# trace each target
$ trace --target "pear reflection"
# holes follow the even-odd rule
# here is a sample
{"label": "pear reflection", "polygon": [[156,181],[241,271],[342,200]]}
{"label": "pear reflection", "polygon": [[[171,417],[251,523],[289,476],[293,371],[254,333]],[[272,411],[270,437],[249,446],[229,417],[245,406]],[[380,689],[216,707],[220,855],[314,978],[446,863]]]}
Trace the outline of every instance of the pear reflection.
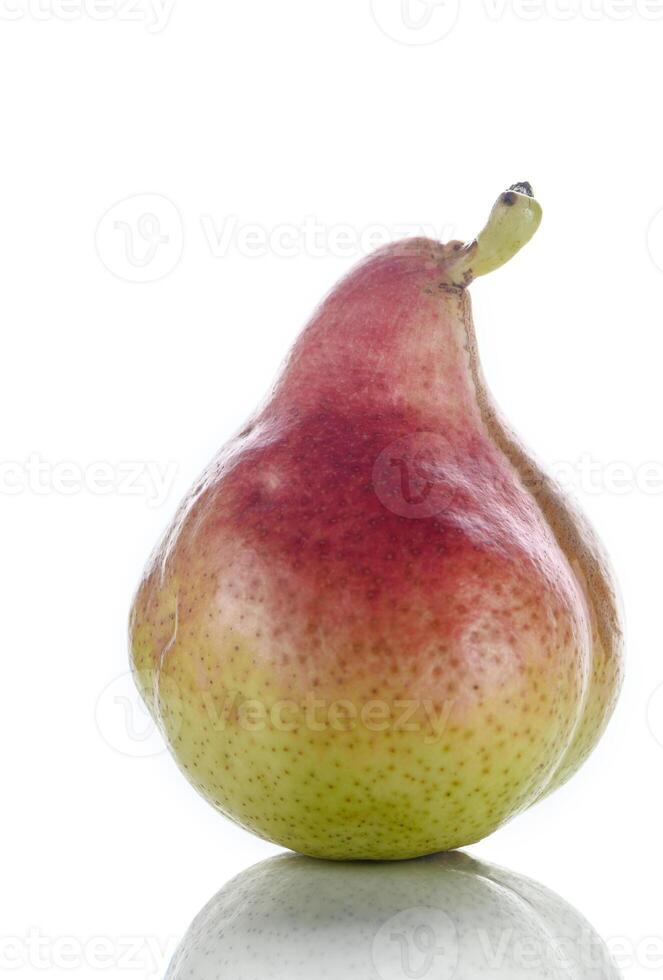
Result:
{"label": "pear reflection", "polygon": [[620,977],[602,941],[579,913],[552,892],[523,877],[472,859],[459,852],[413,861],[385,864],[347,864],[323,862],[293,855],[281,855],[250,868],[228,883],[196,917],[173,959],[165,980],[372,980],[527,980],[615,980]]}

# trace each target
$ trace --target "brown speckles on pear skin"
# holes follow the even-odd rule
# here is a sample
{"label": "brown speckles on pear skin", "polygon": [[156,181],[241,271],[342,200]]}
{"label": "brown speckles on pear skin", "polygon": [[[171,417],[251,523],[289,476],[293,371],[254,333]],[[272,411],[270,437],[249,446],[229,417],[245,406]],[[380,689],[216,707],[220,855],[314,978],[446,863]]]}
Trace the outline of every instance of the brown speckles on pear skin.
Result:
{"label": "brown speckles on pear skin", "polygon": [[[617,643],[604,648],[609,590],[584,550],[576,564],[560,510],[523,485],[521,461],[493,413],[479,377],[469,307],[464,291],[433,289],[439,270],[420,259],[435,246],[382,251],[344,281],[320,308],[295,348],[272,398],[249,428],[223,451],[186,500],[146,572],[135,601],[131,624],[133,660],[139,686],[188,778],[216,808],[268,839],[312,855],[339,858],[396,858],[462,846],[488,834],[572,772],[597,739],[616,695],[620,672]],[[376,491],[374,466],[381,453],[420,433],[438,433],[426,463],[445,485],[444,506],[413,516],[388,506]],[[390,713],[387,727],[362,722],[343,730],[344,719],[376,703]],[[312,697],[322,703],[326,724],[312,723],[302,707]],[[401,728],[394,720],[403,701],[415,708]]]}

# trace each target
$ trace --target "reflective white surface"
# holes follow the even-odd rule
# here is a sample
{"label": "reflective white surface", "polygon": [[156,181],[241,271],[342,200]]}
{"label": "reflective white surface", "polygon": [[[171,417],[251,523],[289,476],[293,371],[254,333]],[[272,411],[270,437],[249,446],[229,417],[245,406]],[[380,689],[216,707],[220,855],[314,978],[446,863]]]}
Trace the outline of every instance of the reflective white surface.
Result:
{"label": "reflective white surface", "polygon": [[587,921],[565,901],[534,881],[457,853],[419,860],[389,864],[334,864],[291,855],[276,856],[249,869],[224,886],[195,919],[169,967],[166,980],[353,980],[478,980],[616,980],[620,977],[603,943]]}
{"label": "reflective white surface", "polygon": [[[126,620],[130,599],[146,557],[196,475],[264,397],[278,365],[321,296],[382,236],[425,234],[446,239],[474,234],[499,184],[530,178],[546,212],[536,240],[511,264],[475,287],[473,298],[485,373],[502,411],[538,458],[575,492],[613,560],[626,606],[627,668],[624,693],[606,736],[575,780],[474,848],[471,854],[535,877],[583,911],[616,955],[625,980],[657,980],[663,972],[663,627],[663,176],[661,170],[661,52],[663,28],[658,0],[505,0],[436,4],[359,0],[168,4],[172,16],[158,34],[139,13],[148,3],[2,0],[0,4],[0,123],[3,141],[0,253],[3,348],[0,522],[2,613],[0,729],[3,750],[0,975],[21,980],[160,980],[194,912],[228,880],[278,850],[219,817],[185,782],[142,712],[127,676]],[[137,202],[142,214],[157,214],[164,243],[150,260],[153,226],[135,220]],[[134,249],[127,249],[126,224],[135,229]],[[419,32],[399,16],[408,7]],[[119,12],[105,21],[102,6]]]}

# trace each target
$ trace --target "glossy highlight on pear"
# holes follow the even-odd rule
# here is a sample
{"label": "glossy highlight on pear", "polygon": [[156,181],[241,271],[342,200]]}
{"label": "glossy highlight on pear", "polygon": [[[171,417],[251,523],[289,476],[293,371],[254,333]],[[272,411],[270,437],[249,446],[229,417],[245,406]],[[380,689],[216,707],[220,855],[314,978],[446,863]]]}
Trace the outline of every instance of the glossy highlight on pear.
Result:
{"label": "glossy highlight on pear", "polygon": [[247,870],[223,887],[196,917],[174,955],[165,980],[215,980],[227,976],[243,980],[310,980],[316,976],[332,980],[463,980],[619,980],[620,976],[601,937],[573,907],[534,881],[458,852],[415,861],[372,865],[322,862],[292,855],[274,857]]}
{"label": "glossy highlight on pear", "polygon": [[416,238],[386,246],[359,264],[328,294],[295,344],[269,397],[239,434],[223,448],[189,494],[148,564],[130,615],[132,662],[138,685],[181,768],[200,793],[220,811],[270,841],[316,857],[343,859],[400,859],[456,848],[479,840],[562,784],[579,768],[599,739],[613,710],[622,674],[621,628],[612,577],[601,547],[584,519],[527,453],[498,413],[481,373],[467,287],[475,278],[501,266],[534,235],[542,215],[528,184],[517,184],[499,197],[482,232],[467,245]]}

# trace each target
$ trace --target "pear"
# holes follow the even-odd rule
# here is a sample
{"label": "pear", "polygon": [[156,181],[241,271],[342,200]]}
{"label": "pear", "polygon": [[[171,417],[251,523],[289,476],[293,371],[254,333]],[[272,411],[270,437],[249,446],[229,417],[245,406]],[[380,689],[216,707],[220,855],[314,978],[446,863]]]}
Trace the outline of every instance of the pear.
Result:
{"label": "pear", "polygon": [[221,977],[249,980],[310,980],[315,976],[331,980],[480,980],[620,980],[606,946],[585,919],[561,898],[531,880],[458,853],[406,862],[374,865],[320,862],[294,855],[282,855],[253,866],[225,886],[196,917],[172,959],[165,980],[217,980]]}
{"label": "pear", "polygon": [[222,450],[191,491],[150,561],[134,602],[129,629],[136,682],[179,764],[195,787],[219,810],[262,837],[312,856],[340,859],[401,859],[467,845],[489,834],[567,780],[591,752],[612,713],[622,674],[620,618],[609,567],[591,529],[522,447],[499,415],[482,378],[467,288],[473,279],[504,264],[535,232],[542,214],[526,183],[501,194],[481,235],[468,245],[417,238],[386,246],[358,265],[324,300],[299,338],[264,406]]}

